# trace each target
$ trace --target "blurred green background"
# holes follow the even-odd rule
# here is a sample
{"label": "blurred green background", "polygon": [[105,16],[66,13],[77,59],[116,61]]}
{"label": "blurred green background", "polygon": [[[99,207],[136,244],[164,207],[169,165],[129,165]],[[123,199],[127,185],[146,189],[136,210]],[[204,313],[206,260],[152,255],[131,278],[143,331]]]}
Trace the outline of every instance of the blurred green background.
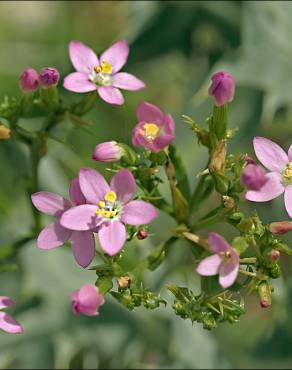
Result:
{"label": "blurred green background", "polygon": [[[77,172],[80,166],[91,166],[102,171],[106,168],[92,161],[91,154],[97,142],[113,139],[129,143],[135,120],[135,108],[140,101],[145,100],[156,104],[174,116],[176,122],[177,146],[187,167],[192,188],[197,183],[196,174],[203,169],[206,161],[206,151],[198,146],[188,127],[182,122],[181,114],[187,114],[202,122],[211,113],[212,99],[206,97],[210,74],[219,69],[225,69],[234,74],[237,83],[235,99],[230,108],[230,126],[241,129],[229,147],[236,152],[252,152],[251,138],[256,134],[271,138],[287,149],[291,142],[292,94],[292,3],[279,1],[176,1],[0,1],[0,98],[6,95],[19,96],[18,80],[20,72],[28,66],[38,69],[44,66],[56,66],[63,77],[73,70],[68,57],[68,42],[73,39],[81,40],[99,53],[118,39],[127,39],[131,46],[129,60],[124,70],[131,72],[146,82],[147,88],[141,91],[125,93],[127,103],[122,107],[109,106],[97,98],[96,108],[86,117],[95,123],[87,129],[74,126],[69,122],[62,122],[54,134],[59,140],[66,141],[66,146],[50,139],[48,155],[41,161],[40,174],[41,190],[53,191],[66,196],[69,181]],[[169,255],[169,260],[155,272],[145,278],[150,289],[160,290],[170,303],[166,309],[147,311],[142,308],[130,313],[108,296],[98,318],[73,317],[71,313],[69,293],[86,282],[94,282],[95,272],[83,270],[76,265],[69,250],[65,247],[47,252],[39,250],[31,243],[22,248],[15,261],[20,268],[16,272],[0,273],[0,295],[10,295],[17,303],[14,314],[26,329],[24,335],[16,336],[0,333],[0,368],[74,368],[194,368],[223,369],[292,368],[292,330],[291,309],[292,297],[291,260],[283,258],[283,278],[274,281],[273,307],[265,311],[259,308],[258,298],[254,295],[246,301],[247,313],[237,325],[225,324],[212,332],[207,332],[200,326],[174,316],[171,309],[172,298],[163,287],[169,281],[198,291],[198,283],[188,250],[181,241]],[[32,223],[29,201],[23,189],[29,173],[28,153],[25,146],[8,141],[0,141],[0,248],[17,240],[27,233]],[[161,216],[151,229],[157,235],[142,242],[133,242],[125,249],[130,259],[140,258],[166,238],[174,224],[167,216]],[[264,222],[287,219],[282,198],[256,206]],[[212,209],[218,197],[214,195],[198,213],[203,214]],[[20,123],[30,129],[37,129],[41,121],[37,118]],[[235,235],[233,230],[220,226],[223,234],[230,240]],[[66,99],[79,100],[80,96],[63,91]],[[251,212],[254,208],[254,204],[245,204],[244,209]],[[169,198],[168,190],[165,186],[164,195]]]}

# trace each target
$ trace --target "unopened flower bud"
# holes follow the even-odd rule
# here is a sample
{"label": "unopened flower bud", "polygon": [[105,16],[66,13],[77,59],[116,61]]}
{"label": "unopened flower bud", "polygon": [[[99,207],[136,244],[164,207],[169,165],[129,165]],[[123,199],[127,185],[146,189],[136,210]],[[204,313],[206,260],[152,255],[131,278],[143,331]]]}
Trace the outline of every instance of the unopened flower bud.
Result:
{"label": "unopened flower bud", "polygon": [[248,190],[257,190],[261,189],[263,185],[267,182],[267,179],[266,174],[264,170],[260,165],[248,164],[244,169],[241,178],[241,182],[245,185]]}
{"label": "unopened flower bud", "polygon": [[24,92],[32,92],[36,90],[38,88],[39,84],[39,78],[38,74],[35,69],[31,68],[26,68],[22,73],[20,77],[20,82],[19,80],[21,90]]}
{"label": "unopened flower bud", "polygon": [[262,308],[268,308],[270,305],[271,307],[271,290],[269,284],[266,282],[262,282],[258,287],[258,292],[260,299],[260,304]]}
{"label": "unopened flower bud", "polygon": [[233,198],[229,196],[224,196],[222,197],[223,201],[224,207],[228,209],[233,209],[235,206],[235,202]]}
{"label": "unopened flower bud", "polygon": [[147,231],[143,229],[141,230],[139,230],[137,234],[137,238],[140,240],[142,240],[146,239],[149,235]]}
{"label": "unopened flower bud", "polygon": [[101,162],[112,162],[120,160],[124,153],[124,151],[119,144],[115,141],[110,141],[108,142],[104,142],[97,145],[96,145],[92,158],[93,160]]}
{"label": "unopened flower bud", "polygon": [[223,71],[221,71],[212,75],[211,79],[212,83],[208,91],[209,96],[213,96],[214,97],[216,106],[220,106],[232,101],[234,97],[235,86],[235,82],[233,76],[227,72]]}
{"label": "unopened flower bud", "polygon": [[272,262],[277,262],[279,260],[280,256],[280,252],[278,250],[274,249],[272,249],[268,254],[268,255]]}
{"label": "unopened flower bud", "polygon": [[43,88],[47,88],[51,86],[56,86],[58,83],[60,76],[59,72],[56,68],[48,67],[47,67],[42,69],[39,75],[39,79],[40,83]]}
{"label": "unopened flower bud", "polygon": [[119,289],[125,289],[129,287],[131,283],[131,278],[128,276],[123,276],[118,279],[118,285]]}
{"label": "unopened flower bud", "polygon": [[279,222],[274,222],[269,225],[269,230],[274,234],[284,234],[290,231],[292,231],[292,221],[281,221]]}
{"label": "unopened flower bud", "polygon": [[4,125],[0,125],[0,140],[5,140],[10,139],[11,135],[11,130],[5,126]]}

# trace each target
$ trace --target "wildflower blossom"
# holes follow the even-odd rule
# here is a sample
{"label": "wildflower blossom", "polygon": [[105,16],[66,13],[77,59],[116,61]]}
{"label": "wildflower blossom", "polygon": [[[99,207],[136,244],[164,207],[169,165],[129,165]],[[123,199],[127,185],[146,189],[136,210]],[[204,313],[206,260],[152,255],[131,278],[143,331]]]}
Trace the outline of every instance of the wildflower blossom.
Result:
{"label": "wildflower blossom", "polygon": [[93,154],[92,159],[101,162],[111,162],[120,160],[124,153],[124,151],[120,145],[115,141],[110,141],[108,142],[104,142],[97,145],[96,146]]}
{"label": "wildflower blossom", "polygon": [[104,300],[103,296],[99,292],[97,287],[91,284],[84,284],[80,289],[75,291],[71,294],[72,306],[72,310],[75,315],[82,314],[88,316],[95,316],[100,315],[98,311],[100,306],[104,304]]}
{"label": "wildflower blossom", "polygon": [[87,168],[81,168],[79,175],[79,180],[81,189],[86,199],[87,204],[80,205],[67,210],[63,214],[60,221],[62,226],[69,229],[79,231],[98,231],[98,235],[101,247],[108,255],[114,255],[120,251],[126,240],[126,231],[125,224],[136,225],[147,224],[157,217],[157,211],[154,206],[141,200],[131,200],[135,192],[136,188],[135,179],[129,170],[125,169],[121,170],[114,175],[109,186],[103,176],[93,169]]}
{"label": "wildflower blossom", "polygon": [[147,149],[153,152],[158,152],[162,150],[167,146],[174,140],[175,136],[175,125],[172,116],[168,114],[164,116],[160,109],[156,106],[152,104],[146,102],[142,102],[138,107],[136,113],[138,120],[138,124],[133,128],[132,141],[134,146],[143,146]]}
{"label": "wildflower blossom", "polygon": [[123,72],[119,72],[126,62],[128,57],[129,49],[128,45],[126,41],[119,41],[114,44],[108,49],[101,54],[99,59],[94,52],[94,51],[79,41],[71,41],[69,45],[69,51],[70,59],[76,71],[68,75],[64,80],[64,87],[71,91],[82,93],[96,90],[101,98],[109,104],[123,105],[124,101],[123,96],[119,89],[132,90],[138,90],[144,88],[146,84],[131,74]]}
{"label": "wildflower blossom", "polygon": [[219,274],[219,283],[223,288],[227,288],[231,286],[235,281],[237,277],[239,269],[239,257],[237,251],[229,245],[223,237],[218,234],[213,232],[209,234],[208,242],[210,250],[214,253],[212,256],[209,256],[202,260],[199,264],[196,271],[203,276],[211,276]]}
{"label": "wildflower blossom", "polygon": [[39,76],[36,70],[32,68],[27,68],[21,73],[19,84],[20,82],[20,88],[25,92],[30,92],[34,91],[38,88],[39,84]]}
{"label": "wildflower blossom", "polygon": [[[16,320],[6,313],[2,311],[0,311],[0,329],[8,333],[15,334],[19,334],[23,332],[23,328],[22,327]],[[2,310],[8,308],[14,304],[14,302],[8,297],[4,296],[0,296],[0,310]]]}
{"label": "wildflower blossom", "polygon": [[220,106],[232,101],[234,97],[235,86],[235,82],[233,76],[227,72],[223,71],[221,71],[212,75],[211,79],[212,83],[208,91],[209,96],[213,96],[214,97],[216,106]]}
{"label": "wildflower blossom", "polygon": [[49,67],[47,67],[42,69],[39,75],[39,80],[42,87],[47,88],[51,86],[56,86],[58,83],[60,76],[59,71],[55,68]]}
{"label": "wildflower blossom", "polygon": [[269,201],[284,193],[284,198],[286,209],[290,217],[292,217],[292,147],[291,145],[287,155],[283,149],[279,145],[268,139],[261,137],[255,137],[253,143],[255,152],[258,159],[262,164],[265,167],[270,171],[266,175],[267,181],[259,190],[249,190],[245,196],[248,201],[261,202]]}

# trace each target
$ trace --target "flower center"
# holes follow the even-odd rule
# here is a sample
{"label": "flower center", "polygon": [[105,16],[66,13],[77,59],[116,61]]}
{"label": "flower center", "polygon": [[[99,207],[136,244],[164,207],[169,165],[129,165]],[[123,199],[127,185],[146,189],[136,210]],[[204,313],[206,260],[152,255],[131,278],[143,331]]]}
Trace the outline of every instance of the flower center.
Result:
{"label": "flower center", "polygon": [[232,261],[231,252],[229,251],[225,251],[227,252],[221,252],[219,253],[220,257],[224,260],[225,263],[230,263]]}
{"label": "flower center", "polygon": [[286,167],[282,173],[282,177],[284,182],[287,184],[292,184],[292,162],[289,162]]}
{"label": "flower center", "polygon": [[106,219],[113,219],[118,216],[121,210],[121,203],[120,205],[118,201],[117,203],[117,196],[115,192],[114,191],[110,191],[104,196],[104,200],[98,202],[99,209],[95,212],[97,216],[102,216]]}
{"label": "flower center", "polygon": [[143,129],[141,129],[141,133],[149,142],[153,142],[154,139],[158,136],[159,132],[159,127],[154,123],[146,123],[143,125]]}
{"label": "flower center", "polygon": [[110,80],[110,76],[112,73],[112,65],[104,60],[103,59],[100,66],[96,66],[92,72],[89,76],[89,80],[100,86],[106,86],[110,85],[111,79]]}

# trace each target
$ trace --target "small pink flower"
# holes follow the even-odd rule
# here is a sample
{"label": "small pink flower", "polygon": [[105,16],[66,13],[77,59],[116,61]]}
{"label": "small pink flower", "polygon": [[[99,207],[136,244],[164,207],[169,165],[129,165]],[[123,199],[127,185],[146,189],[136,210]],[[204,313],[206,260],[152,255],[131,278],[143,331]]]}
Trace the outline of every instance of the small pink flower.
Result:
{"label": "small pink flower", "polygon": [[269,229],[272,233],[277,234],[285,234],[290,231],[292,231],[292,221],[281,221],[277,222],[273,222],[269,225]]}
{"label": "small pink flower", "polygon": [[60,223],[64,227],[73,230],[86,232],[90,231],[97,231],[101,247],[108,255],[115,255],[121,250],[126,240],[126,231],[125,224],[136,225],[147,224],[157,217],[157,211],[154,206],[141,200],[131,200],[135,192],[136,188],[135,179],[129,170],[123,169],[113,176],[110,187],[102,175],[90,168],[81,168],[79,175],[79,180],[81,189],[86,199],[87,203],[69,209],[62,214]]}
{"label": "small pink flower", "polygon": [[71,294],[72,306],[72,310],[75,316],[81,314],[88,316],[95,316],[100,315],[98,311],[100,306],[104,304],[104,300],[103,296],[99,292],[97,287],[91,284],[84,284],[80,289],[75,291]]}
{"label": "small pink flower", "polygon": [[[16,320],[6,313],[1,311],[0,312],[0,329],[8,333],[15,334],[19,334],[23,332],[23,328],[22,327]],[[0,296],[0,310],[8,308],[14,304],[14,302],[8,297],[4,296]]]}
{"label": "small pink flower", "polygon": [[97,57],[94,51],[79,41],[71,41],[69,44],[69,50],[70,60],[77,71],[68,75],[64,80],[64,87],[71,91],[82,93],[96,90],[101,98],[109,104],[123,105],[124,101],[123,96],[119,89],[132,90],[139,90],[145,87],[145,83],[129,73],[119,72],[126,62],[129,54],[129,47],[127,41],[119,41],[114,44],[108,49],[101,54],[100,59]]}
{"label": "small pink flower", "polygon": [[164,116],[160,109],[156,106],[152,104],[146,102],[142,102],[138,107],[136,113],[138,120],[138,124],[134,127],[132,137],[132,142],[134,146],[144,146],[144,148],[149,150],[153,152],[158,152],[162,150],[170,144],[174,140],[175,136],[175,125],[172,116],[168,114]]}
{"label": "small pink flower", "polygon": [[25,92],[32,92],[36,90],[38,88],[39,84],[39,76],[36,70],[32,68],[26,68],[22,73],[20,77],[20,82],[19,80],[21,90]]}
{"label": "small pink flower", "polygon": [[96,145],[92,158],[93,160],[101,162],[112,162],[120,160],[124,153],[124,152],[121,146],[115,141],[110,141],[108,142],[104,142],[97,145]]}
{"label": "small pink flower", "polygon": [[279,145],[268,139],[261,137],[255,137],[253,143],[255,152],[258,159],[270,172],[266,174],[267,182],[258,190],[249,190],[245,196],[248,201],[261,202],[269,201],[284,193],[284,198],[286,209],[290,217],[292,217],[292,144],[290,147],[287,155],[283,149]]}
{"label": "small pink flower", "polygon": [[214,97],[216,106],[220,106],[232,101],[234,97],[235,86],[235,82],[233,76],[227,72],[223,71],[221,71],[212,75],[211,79],[212,83],[208,91],[209,96],[213,96]]}
{"label": "small pink flower", "polygon": [[73,231],[70,229],[63,227],[60,223],[60,219],[63,213],[72,207],[87,203],[80,189],[78,177],[72,180],[70,190],[70,201],[67,200],[56,194],[48,192],[40,192],[32,194],[32,202],[39,211],[45,214],[56,217],[56,221],[45,227],[40,233],[37,240],[37,244],[38,248],[47,250],[55,248],[63,245],[65,241],[70,240],[72,245],[72,251],[76,261],[79,265],[85,268],[91,263],[95,255],[95,239],[92,231]]}
{"label": "small pink flower", "polygon": [[207,257],[200,262],[197,268],[197,273],[203,276],[213,276],[219,274],[219,283],[224,289],[232,286],[236,279],[238,274],[239,268],[239,256],[236,250],[229,245],[223,237],[216,233],[213,232],[209,234],[208,242],[210,249],[214,254],[211,256]]}
{"label": "small pink flower", "polygon": [[51,86],[56,86],[58,83],[60,76],[59,71],[55,68],[49,67],[47,67],[42,69],[39,75],[39,80],[42,87],[47,88]]}
{"label": "small pink flower", "polygon": [[241,178],[241,182],[245,185],[248,190],[259,190],[266,183],[268,179],[267,180],[266,174],[262,166],[253,164],[248,164],[244,169]]}

